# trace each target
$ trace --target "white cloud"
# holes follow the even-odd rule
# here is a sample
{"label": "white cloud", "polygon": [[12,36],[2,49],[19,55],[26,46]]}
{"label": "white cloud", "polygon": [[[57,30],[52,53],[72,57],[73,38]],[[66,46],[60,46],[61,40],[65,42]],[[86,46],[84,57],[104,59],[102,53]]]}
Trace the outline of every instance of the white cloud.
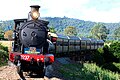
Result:
{"label": "white cloud", "polygon": [[42,15],[45,16],[66,16],[71,17],[69,15],[73,16],[70,14],[74,13],[75,15],[74,11],[75,12],[80,9],[82,9],[82,5],[83,5],[90,0],[53,0],[47,1],[49,0],[43,0],[42,3],[43,3],[42,5],[43,11],[45,9],[49,10],[47,11],[48,13]]}
{"label": "white cloud", "polygon": [[120,20],[120,6],[118,6],[117,5],[119,4],[118,1],[116,6],[118,7],[116,7],[112,8],[106,11],[104,10],[102,11],[101,9],[100,11],[96,8],[97,7],[93,5],[93,7],[86,7],[86,5],[89,5],[89,1],[91,0],[58,0],[60,1],[56,0],[52,0],[48,1],[49,0],[43,0],[42,7],[43,9],[40,11],[48,10],[47,13],[43,14],[41,12],[41,16],[50,16],[55,17],[53,16],[60,17],[66,16],[72,18],[76,18],[80,19],[93,21],[98,22],[119,22]]}
{"label": "white cloud", "polygon": [[22,17],[26,17],[24,16],[26,14],[26,10],[27,12],[29,8],[26,8],[27,5],[28,7],[27,2],[29,0],[23,0],[25,1],[21,0],[2,0],[0,4],[0,19],[6,20],[9,19],[20,18],[21,16],[19,18],[19,15],[24,15]]}
{"label": "white cloud", "polygon": [[92,21],[90,20],[97,22],[120,22],[120,10],[119,12],[120,8],[114,8],[108,11],[97,11],[96,8],[91,8],[91,9],[83,11],[84,15],[83,18],[84,20],[88,20]]}
{"label": "white cloud", "polygon": [[[0,21],[1,19],[4,20],[8,20],[18,18],[26,18],[29,11],[30,11],[30,7],[29,6],[33,4],[37,4],[41,6],[40,12],[41,11],[42,11],[41,14],[42,17],[48,16],[57,17],[64,17],[62,16],[74,17],[73,15],[75,14],[73,13],[80,9],[82,9],[82,5],[83,5],[90,0],[2,0],[0,4],[0,8],[1,12],[0,10],[1,15],[0,16]],[[44,10],[47,10],[47,13],[44,13]]]}
{"label": "white cloud", "polygon": [[[78,19],[94,21],[101,22],[119,22],[120,20],[120,5],[119,7],[120,3],[118,1],[116,5],[113,1],[113,5],[114,3],[115,7],[109,9],[108,11],[102,10],[99,11],[96,6],[92,5],[92,7],[88,7],[90,1],[95,1],[93,0],[2,0],[0,3],[0,20],[7,20],[19,18],[27,18],[27,15],[30,10],[30,7],[29,6],[33,4],[37,4],[41,6],[41,10],[40,8],[41,13],[41,17],[51,16],[52,17],[61,17],[66,16],[72,18],[78,18]],[[100,5],[99,6],[100,8]]]}

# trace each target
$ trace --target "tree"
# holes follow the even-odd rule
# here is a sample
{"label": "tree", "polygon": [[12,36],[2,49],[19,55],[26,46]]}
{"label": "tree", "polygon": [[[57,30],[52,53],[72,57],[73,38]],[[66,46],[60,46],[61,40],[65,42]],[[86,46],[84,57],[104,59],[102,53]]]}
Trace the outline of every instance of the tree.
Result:
{"label": "tree", "polygon": [[3,39],[4,39],[4,33],[1,29],[0,31],[0,40]]}
{"label": "tree", "polygon": [[100,23],[96,24],[95,24],[91,30],[92,35],[96,37],[94,38],[105,40],[106,39],[108,34],[109,34],[109,29],[107,29],[105,25]]}
{"label": "tree", "polygon": [[119,63],[120,61],[120,42],[119,41],[115,41],[111,43],[110,46],[110,51],[115,57],[119,59]]}
{"label": "tree", "polygon": [[64,34],[70,36],[76,36],[77,34],[77,32],[76,27],[72,26],[69,26],[64,29]]}
{"label": "tree", "polygon": [[5,32],[4,37],[5,39],[12,40],[13,31],[11,30],[9,30]]}
{"label": "tree", "polygon": [[120,26],[118,29],[117,27],[114,31],[114,37],[116,38],[120,38]]}
{"label": "tree", "polygon": [[50,27],[49,30],[50,28],[50,32],[55,33],[56,33],[56,31],[54,27]]}

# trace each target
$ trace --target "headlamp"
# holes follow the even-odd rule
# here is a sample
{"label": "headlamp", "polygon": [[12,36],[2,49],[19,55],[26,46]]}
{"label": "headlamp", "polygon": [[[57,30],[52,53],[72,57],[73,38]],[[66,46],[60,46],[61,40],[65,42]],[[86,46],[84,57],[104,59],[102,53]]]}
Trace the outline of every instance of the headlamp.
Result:
{"label": "headlamp", "polygon": [[33,20],[37,20],[38,19],[40,15],[38,11],[33,11],[32,13],[31,11],[31,16]]}

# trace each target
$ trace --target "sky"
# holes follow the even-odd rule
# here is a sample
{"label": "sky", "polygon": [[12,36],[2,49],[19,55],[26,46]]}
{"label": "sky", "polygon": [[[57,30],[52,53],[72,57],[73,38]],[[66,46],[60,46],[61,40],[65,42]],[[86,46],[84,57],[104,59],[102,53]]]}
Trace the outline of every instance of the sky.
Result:
{"label": "sky", "polygon": [[81,20],[97,22],[114,23],[120,22],[120,0],[0,0],[0,20],[10,20],[22,18],[27,18],[28,14],[28,13],[30,10],[30,5],[39,5],[41,6],[40,11],[40,16],[43,17],[63,17],[65,16],[71,18],[76,18]]}

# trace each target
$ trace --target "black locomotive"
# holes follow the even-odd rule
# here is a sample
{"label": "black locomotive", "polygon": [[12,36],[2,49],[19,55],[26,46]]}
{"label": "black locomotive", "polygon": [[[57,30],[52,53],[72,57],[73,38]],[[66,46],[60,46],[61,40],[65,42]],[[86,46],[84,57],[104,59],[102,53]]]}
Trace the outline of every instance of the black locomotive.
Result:
{"label": "black locomotive", "polygon": [[18,19],[14,20],[15,24],[13,37],[14,41],[12,47],[12,52],[10,52],[9,56],[9,60],[14,63],[17,67],[17,71],[21,78],[25,78],[23,76],[23,72],[30,72],[32,75],[32,73],[36,73],[42,77],[45,75],[45,71],[46,67],[54,62],[54,55],[49,53],[48,50],[49,44],[47,40],[48,31],[48,27],[46,26],[50,23],[49,22],[42,20],[40,20],[40,16],[39,11],[40,6],[36,5],[30,6],[31,8],[31,10],[28,15],[28,19]]}

